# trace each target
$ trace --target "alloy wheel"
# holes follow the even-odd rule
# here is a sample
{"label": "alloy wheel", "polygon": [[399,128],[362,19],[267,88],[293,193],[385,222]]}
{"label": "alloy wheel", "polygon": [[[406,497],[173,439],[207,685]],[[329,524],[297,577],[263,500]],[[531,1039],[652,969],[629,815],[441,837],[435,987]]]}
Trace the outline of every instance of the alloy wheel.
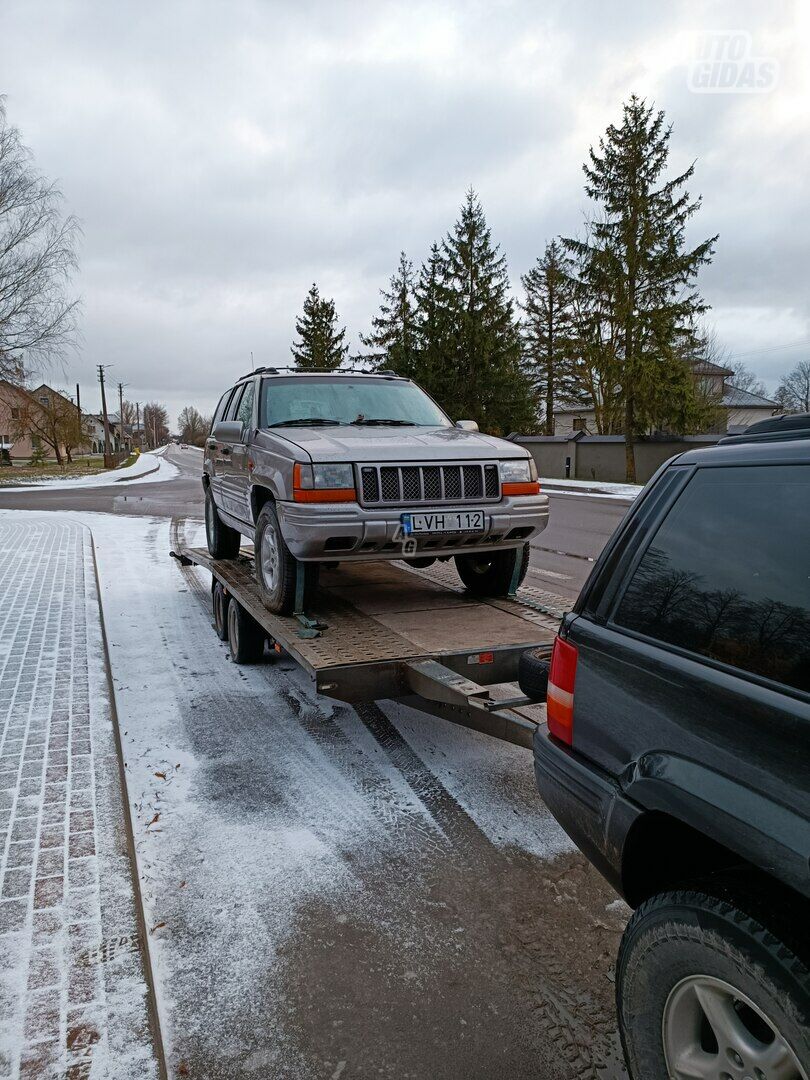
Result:
{"label": "alloy wheel", "polygon": [[745,994],[722,980],[706,975],[694,975],[684,979],[672,989],[665,1004],[662,1025],[664,1052],[670,1080],[807,1080],[808,1076],[795,1054],[772,1020]]}
{"label": "alloy wheel", "polygon": [[274,589],[278,580],[280,559],[278,540],[275,530],[269,523],[263,530],[261,538],[261,550],[260,555],[262,576],[265,587],[270,591]]}

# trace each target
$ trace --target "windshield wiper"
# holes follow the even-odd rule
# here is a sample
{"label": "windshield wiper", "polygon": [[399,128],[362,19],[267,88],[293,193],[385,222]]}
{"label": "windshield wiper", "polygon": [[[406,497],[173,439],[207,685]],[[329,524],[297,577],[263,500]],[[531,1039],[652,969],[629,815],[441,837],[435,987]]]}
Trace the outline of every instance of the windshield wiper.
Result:
{"label": "windshield wiper", "polygon": [[292,419],[269,425],[272,428],[278,427],[316,425],[336,425],[340,426],[342,422],[337,420],[317,417],[305,417],[301,418]]}
{"label": "windshield wiper", "polygon": [[418,426],[413,422],[399,419],[381,418],[371,418],[359,417],[350,423],[354,425],[379,425],[402,426]]}

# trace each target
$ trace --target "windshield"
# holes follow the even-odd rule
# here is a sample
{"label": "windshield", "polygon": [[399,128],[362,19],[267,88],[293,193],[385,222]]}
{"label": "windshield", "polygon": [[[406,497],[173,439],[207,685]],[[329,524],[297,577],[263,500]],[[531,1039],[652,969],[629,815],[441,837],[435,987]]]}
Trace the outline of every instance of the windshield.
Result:
{"label": "windshield", "polygon": [[452,426],[450,421],[434,402],[415,384],[398,380],[359,378],[347,376],[319,377],[297,376],[287,378],[262,379],[260,423],[264,428],[293,423],[358,424],[374,424],[383,421],[398,425],[441,427]]}

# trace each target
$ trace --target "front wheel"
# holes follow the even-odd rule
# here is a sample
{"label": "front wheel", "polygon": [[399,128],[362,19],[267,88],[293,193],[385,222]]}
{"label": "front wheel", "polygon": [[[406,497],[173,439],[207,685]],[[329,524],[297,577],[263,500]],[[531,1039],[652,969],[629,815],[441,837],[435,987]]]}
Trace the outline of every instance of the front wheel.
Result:
{"label": "front wheel", "polygon": [[530,546],[528,542],[521,547],[489,552],[464,554],[455,556],[456,569],[463,583],[472,594],[483,597],[506,597],[522,583],[528,570],[530,550]]}
{"label": "front wheel", "polygon": [[236,558],[239,553],[241,541],[241,536],[239,532],[223,523],[220,518],[210,489],[206,489],[205,496],[205,520],[207,544],[209,552],[214,559]]}
{"label": "front wheel", "polygon": [[299,563],[290,552],[284,540],[275,506],[268,501],[261,509],[256,525],[255,548],[255,569],[257,581],[264,605],[271,611],[278,614],[290,614],[295,610],[297,575],[300,571],[304,576],[304,605],[308,603],[317,585],[318,575],[318,565],[314,563]]}
{"label": "front wheel", "polygon": [[805,956],[800,956],[777,929],[753,914],[763,906],[691,890],[661,894],[645,902],[636,912],[624,933],[617,965],[617,1005],[623,1043],[632,1080],[683,1080],[700,1077],[745,1080],[810,1080],[810,975]]}

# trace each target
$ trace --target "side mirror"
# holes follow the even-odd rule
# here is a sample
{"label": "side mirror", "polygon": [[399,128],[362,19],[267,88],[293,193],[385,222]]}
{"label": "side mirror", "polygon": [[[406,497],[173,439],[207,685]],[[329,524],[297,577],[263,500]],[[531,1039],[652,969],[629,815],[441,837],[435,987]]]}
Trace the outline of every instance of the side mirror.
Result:
{"label": "side mirror", "polygon": [[472,420],[458,420],[455,425],[458,428],[466,431],[477,432],[479,431],[479,427],[476,421]]}
{"label": "side mirror", "polygon": [[214,427],[212,433],[212,437],[218,442],[230,443],[241,442],[243,438],[243,433],[244,427],[241,421],[219,421]]}

